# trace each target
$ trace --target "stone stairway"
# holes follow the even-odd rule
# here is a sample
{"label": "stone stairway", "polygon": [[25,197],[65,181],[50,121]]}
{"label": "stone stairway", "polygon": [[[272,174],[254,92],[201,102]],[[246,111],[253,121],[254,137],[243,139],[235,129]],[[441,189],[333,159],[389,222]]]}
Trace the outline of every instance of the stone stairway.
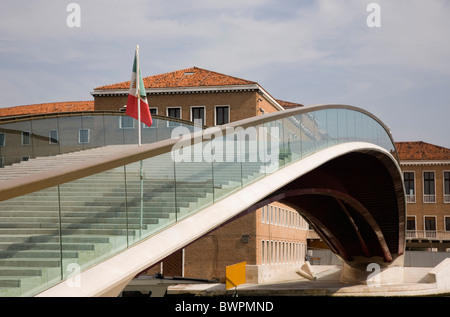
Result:
{"label": "stone stairway", "polygon": [[[126,179],[123,167],[118,168],[61,185],[57,188],[52,188],[8,200],[0,203],[0,296],[31,296],[49,287],[71,273],[67,268],[72,264],[76,264],[82,269],[101,261],[143,238],[156,233],[168,225],[198,210],[254,178],[261,173],[259,164],[246,164],[244,169],[240,164],[230,163],[221,163],[215,166],[213,172],[211,163],[175,163],[163,156],[143,161],[143,208],[141,213],[139,162],[126,166]],[[10,166],[0,170],[0,182],[61,167],[126,150],[130,145],[120,146],[109,146],[50,157],[42,157]],[[177,183],[173,182],[176,175]]]}
{"label": "stone stairway", "polygon": [[94,148],[53,156],[37,157],[25,162],[16,163],[6,166],[0,170],[0,182],[17,177],[26,176],[35,173],[39,173],[51,170],[55,168],[59,168],[76,163],[83,162],[87,160],[107,156],[119,152],[123,152],[131,148],[136,147],[136,145],[111,145],[107,146]]}

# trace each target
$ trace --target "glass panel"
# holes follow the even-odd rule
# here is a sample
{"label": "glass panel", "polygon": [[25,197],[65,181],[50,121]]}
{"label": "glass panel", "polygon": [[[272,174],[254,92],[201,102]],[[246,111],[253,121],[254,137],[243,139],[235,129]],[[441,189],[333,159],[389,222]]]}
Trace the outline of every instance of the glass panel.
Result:
{"label": "glass panel", "polygon": [[[124,168],[121,167],[64,184],[60,185],[60,196],[61,226],[63,241],[63,250],[72,250],[71,247],[76,244],[82,244],[84,248],[75,254],[71,253],[63,257],[64,267],[77,265],[83,269],[124,249],[127,245],[127,225],[126,204],[124,188],[125,182]],[[64,278],[70,273],[65,269]]]}
{"label": "glass panel", "polygon": [[[51,188],[37,192],[1,202],[0,203],[0,296],[4,297],[31,296],[61,280],[60,239],[58,207],[58,188]],[[68,257],[75,255],[73,250],[63,249],[63,254]]]}
{"label": "glass panel", "polygon": [[[258,148],[260,159],[261,161],[266,163],[266,173],[270,173],[276,171],[290,161],[290,155],[288,152],[288,144],[284,142],[284,127],[282,119],[269,122],[264,125],[259,127],[258,139],[259,141]],[[260,133],[264,131],[264,134]]]}
{"label": "glass panel", "polygon": [[0,147],[2,158],[3,156],[3,165],[9,165],[20,162],[22,157],[34,157],[33,149],[33,145],[22,145],[22,132],[31,132],[32,130],[31,121],[26,121],[24,122],[17,122],[6,124],[2,124],[0,129],[0,133],[4,134],[3,138],[4,146]]}
{"label": "glass panel", "polygon": [[368,131],[368,136],[369,134],[368,141],[370,143],[377,144],[378,139],[377,138],[377,132],[375,123],[376,123],[373,119],[366,115],[366,119]]}
{"label": "glass panel", "polygon": [[327,126],[327,111],[325,110],[319,110],[321,111],[316,111],[313,113],[315,120],[316,127],[315,132],[315,149],[316,151],[324,148],[328,146],[328,144],[330,137]]}
{"label": "glass panel", "polygon": [[105,136],[104,123],[103,116],[82,116],[82,130],[88,130],[88,140],[85,139],[83,144],[83,148],[86,149],[90,148],[94,148],[106,145],[105,142]]}
{"label": "glass panel", "polygon": [[355,111],[348,110],[347,112],[346,110],[347,122],[346,126],[347,128],[347,140],[350,142],[356,141],[356,115]]}
{"label": "glass panel", "polygon": [[298,114],[297,116],[288,117],[283,119],[283,130],[285,150],[285,154],[288,158],[287,162],[292,162],[297,160],[302,157],[301,150],[301,137],[300,128],[301,118]]}
{"label": "glass panel", "polygon": [[83,148],[79,143],[79,131],[82,127],[81,121],[81,117],[62,117],[58,119],[59,133],[60,145],[60,149],[61,153],[67,153],[80,150]]}
{"label": "glass panel", "polygon": [[[135,242],[160,230],[166,226],[174,223],[177,218],[177,211],[174,172],[174,163],[169,152],[143,161],[131,164],[126,166],[127,176],[127,206],[130,223],[135,231],[130,230],[133,236],[130,235],[130,243]],[[142,171],[142,182],[140,181],[141,169]],[[140,226],[136,227],[137,223]]]}
{"label": "glass panel", "polygon": [[279,156],[280,166],[283,166],[292,162],[291,136],[290,133],[289,128],[293,129],[290,125],[290,121],[286,118],[277,120],[279,131]]}
{"label": "glass panel", "polygon": [[337,143],[341,143],[348,142],[348,127],[347,116],[348,110],[342,109],[338,109],[336,110],[337,114]]}
{"label": "glass panel", "polygon": [[301,142],[302,156],[305,156],[309,154],[314,151],[315,146],[315,142],[317,138],[318,126],[315,117],[311,112],[306,114],[301,114],[299,119],[300,121],[300,136]]}
{"label": "glass panel", "polygon": [[207,143],[205,149],[205,153],[211,153],[211,160],[213,168],[214,186],[214,200],[216,201],[242,186],[242,177],[241,162],[237,162],[236,149],[234,139],[234,135],[228,136],[219,137]]}
{"label": "glass panel", "polygon": [[329,136],[330,140],[328,144],[326,145],[330,146],[339,143],[338,126],[338,110],[336,109],[327,109],[326,112],[326,130]]}
{"label": "glass panel", "polygon": [[[259,125],[261,126],[249,127],[245,129],[241,128],[235,129],[235,133],[233,137],[236,162],[240,163],[242,172],[242,184],[245,185],[266,174],[265,166],[271,162],[270,141],[271,136],[268,129],[263,125]],[[278,163],[278,157],[271,161]],[[277,154],[274,150],[274,155],[278,155]]]}
{"label": "glass panel", "polygon": [[32,134],[34,153],[34,157],[51,156],[56,155],[60,153],[59,144],[58,123],[57,118],[48,118],[50,119],[37,120],[33,120],[33,129]]}
{"label": "glass panel", "polygon": [[200,137],[199,140],[194,140],[194,145],[183,147],[183,158],[176,161],[175,166],[175,175],[176,203],[178,212],[177,219],[180,219],[212,203],[214,199],[213,182],[212,163],[204,160],[203,155],[203,144]]}
{"label": "glass panel", "polygon": [[[134,126],[135,122],[131,117],[125,116],[116,116],[110,115],[112,116],[104,116],[103,120],[104,126],[104,139],[106,145],[112,145],[125,144],[124,142],[125,132],[136,131]],[[123,118],[130,118],[123,121],[122,117]],[[136,133],[136,139],[137,137],[137,131]]]}
{"label": "glass panel", "polygon": [[[144,144],[148,144],[153,143],[158,141],[158,129],[155,129],[156,124],[157,126],[157,121],[156,123],[154,118],[151,127],[149,127],[145,124],[141,124],[142,128],[141,132],[142,134],[142,143]],[[136,132],[137,134],[137,129]]]}

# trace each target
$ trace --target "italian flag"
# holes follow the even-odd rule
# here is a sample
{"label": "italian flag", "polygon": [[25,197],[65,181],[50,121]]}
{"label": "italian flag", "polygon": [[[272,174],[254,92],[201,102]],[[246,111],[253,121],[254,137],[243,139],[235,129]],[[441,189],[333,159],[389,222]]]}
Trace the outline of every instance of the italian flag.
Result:
{"label": "italian flag", "polygon": [[[139,61],[138,52],[137,48],[135,55],[134,63],[133,68],[128,97],[126,108],[126,114],[129,116],[141,121],[145,124],[150,127],[152,124],[152,119],[149,108],[144,85],[138,63]],[[139,71],[139,78],[137,81],[137,74]]]}

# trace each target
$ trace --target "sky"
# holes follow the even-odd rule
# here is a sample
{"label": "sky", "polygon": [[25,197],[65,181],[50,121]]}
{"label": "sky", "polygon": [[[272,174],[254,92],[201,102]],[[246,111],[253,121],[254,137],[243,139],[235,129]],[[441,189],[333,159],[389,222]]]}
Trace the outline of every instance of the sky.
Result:
{"label": "sky", "polygon": [[[447,35],[450,30],[450,0],[386,0],[382,1],[346,0],[111,0],[3,0],[0,15],[0,107],[66,101],[93,100],[91,93],[96,87],[130,80],[133,60],[136,45],[140,46],[140,68],[144,77],[196,66],[233,76],[257,82],[275,98],[307,105],[326,104],[344,104],[363,108],[381,119],[390,129],[395,141],[422,141],[450,148],[450,42]],[[70,3],[74,3],[78,6],[74,10]]]}

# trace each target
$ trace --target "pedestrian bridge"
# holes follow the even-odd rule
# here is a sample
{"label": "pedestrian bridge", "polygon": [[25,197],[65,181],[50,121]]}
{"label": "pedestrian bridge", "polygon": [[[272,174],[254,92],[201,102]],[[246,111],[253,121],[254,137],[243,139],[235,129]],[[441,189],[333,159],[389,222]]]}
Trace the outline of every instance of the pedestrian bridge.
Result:
{"label": "pedestrian bridge", "polygon": [[[344,260],[349,270],[365,271],[368,263],[376,263],[381,267],[402,267],[405,244],[405,203],[403,183],[392,136],[384,124],[373,115],[359,108],[340,105],[319,105],[288,110],[242,120],[227,125],[205,129],[160,117],[154,119],[154,128],[143,128],[143,146],[129,144],[138,124],[119,114],[70,114],[48,118],[20,118],[15,121],[0,122],[0,133],[6,141],[0,149],[0,156],[12,158],[8,151],[14,136],[23,140],[30,138],[33,153],[29,161],[6,166],[0,172],[0,296],[117,296],[134,276],[145,269],[225,223],[272,201],[279,201],[297,209],[335,253]],[[20,150],[16,143],[12,153]]]}

